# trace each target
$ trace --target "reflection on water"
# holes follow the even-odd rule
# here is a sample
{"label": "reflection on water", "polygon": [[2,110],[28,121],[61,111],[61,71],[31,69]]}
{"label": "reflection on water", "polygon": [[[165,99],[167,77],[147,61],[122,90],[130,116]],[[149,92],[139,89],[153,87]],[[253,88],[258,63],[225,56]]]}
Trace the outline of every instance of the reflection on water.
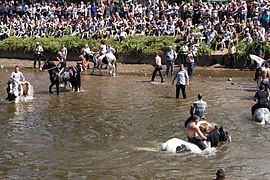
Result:
{"label": "reflection on water", "polygon": [[[34,99],[28,102],[12,103],[0,102],[0,133],[1,146],[0,157],[0,179],[7,179],[107,179],[209,179],[213,177],[217,169],[222,167],[226,168],[228,179],[237,179],[241,178],[250,179],[263,179],[270,173],[269,138],[269,127],[255,124],[250,120],[250,109],[256,88],[253,81],[251,72],[237,72],[234,76],[235,71],[218,72],[209,72],[197,71],[197,76],[191,79],[191,84],[187,89],[187,99],[174,99],[175,87],[171,85],[171,79],[165,79],[165,84],[152,84],[148,81],[151,77],[123,76],[114,77],[82,75],[82,92],[61,92],[59,96],[48,94],[49,77],[47,73],[29,70],[23,73],[35,89]],[[220,126],[221,125],[232,135],[232,142],[224,145],[219,148],[215,156],[206,157],[190,154],[170,154],[159,150],[161,144],[173,136],[185,139],[183,124],[189,114],[189,107],[196,99],[197,93],[202,93],[209,106],[207,110],[206,117]],[[0,70],[1,99],[5,98],[5,81],[10,74]],[[232,76],[232,81],[226,80]]]}

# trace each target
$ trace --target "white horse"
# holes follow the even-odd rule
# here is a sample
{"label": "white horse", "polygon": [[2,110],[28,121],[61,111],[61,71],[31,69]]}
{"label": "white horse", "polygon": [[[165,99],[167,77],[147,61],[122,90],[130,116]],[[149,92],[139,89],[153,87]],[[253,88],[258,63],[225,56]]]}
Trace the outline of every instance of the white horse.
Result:
{"label": "white horse", "polygon": [[229,136],[228,132],[224,131],[222,127],[218,129],[216,125],[215,127],[212,131],[208,133],[208,141],[206,142],[204,141],[207,147],[207,149],[203,151],[196,145],[193,143],[189,142],[176,138],[169,139],[169,140],[162,144],[162,150],[174,153],[190,152],[198,154],[211,153],[215,151],[220,142],[226,142],[231,141],[231,137]]}
{"label": "white horse", "polygon": [[250,53],[249,57],[251,61],[251,64],[256,65],[256,68],[262,67],[265,61],[264,59],[258,56],[251,54]]}
{"label": "white horse", "polygon": [[262,80],[261,77],[262,73],[261,75],[262,70],[265,65],[265,64],[270,62],[270,60],[264,60],[264,59],[259,57],[255,55],[249,55],[251,61],[251,65],[252,64],[256,66],[255,72],[254,79],[257,83],[258,88],[259,86],[260,85]]}
{"label": "white horse", "polygon": [[[99,69],[100,73],[100,75],[102,75],[101,68],[101,66],[105,64],[108,65],[109,71],[109,75],[115,76],[116,75],[116,71],[117,67],[116,58],[114,54],[112,53],[107,53],[105,54],[100,56],[97,58],[97,60],[94,55],[93,59],[95,60],[96,59],[96,67]],[[93,74],[95,69],[94,67],[91,74]]]}
{"label": "white horse", "polygon": [[260,124],[269,124],[270,122],[270,113],[268,109],[269,108],[259,108],[255,110],[253,117],[252,117],[254,121]]}

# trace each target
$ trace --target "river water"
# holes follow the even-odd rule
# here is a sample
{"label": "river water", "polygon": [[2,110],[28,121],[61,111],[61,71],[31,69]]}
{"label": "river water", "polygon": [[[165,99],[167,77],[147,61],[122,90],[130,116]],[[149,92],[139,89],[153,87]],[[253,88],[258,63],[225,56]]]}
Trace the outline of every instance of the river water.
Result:
{"label": "river water", "polygon": [[[171,79],[165,79],[165,84],[153,84],[149,83],[150,76],[141,76],[121,74],[114,78],[106,76],[90,76],[86,74],[82,74],[82,92],[76,93],[62,90],[59,96],[48,94],[49,78],[47,72],[41,72],[28,69],[23,69],[24,74],[35,89],[34,99],[29,101],[16,103],[9,103],[4,100],[6,96],[5,86],[12,69],[0,69],[0,92],[1,96],[0,109],[1,116],[0,121],[0,179],[119,179],[209,179],[213,178],[218,168],[226,168],[227,179],[270,179],[270,140],[269,126],[262,126],[252,122],[250,116],[250,107],[254,104],[252,98],[256,90],[255,82],[252,80],[253,72],[249,71],[213,69],[211,71],[205,70],[198,70],[195,77],[191,79],[190,85],[187,89],[187,99],[175,99],[175,86],[171,85]],[[189,115],[189,107],[197,98],[197,93],[203,93],[209,107],[206,113],[206,117],[213,122],[224,127],[231,135],[233,141],[219,147],[215,155],[209,156],[194,155],[189,153],[181,154],[173,154],[160,151],[161,144],[172,137],[186,139],[183,123]],[[227,80],[232,77],[232,81]]]}

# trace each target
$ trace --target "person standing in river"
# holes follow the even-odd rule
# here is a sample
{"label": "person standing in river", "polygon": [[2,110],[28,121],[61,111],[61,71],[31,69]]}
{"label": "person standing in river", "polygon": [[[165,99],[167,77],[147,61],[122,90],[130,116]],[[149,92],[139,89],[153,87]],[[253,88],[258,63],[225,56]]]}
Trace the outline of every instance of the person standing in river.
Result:
{"label": "person standing in river", "polygon": [[180,66],[179,70],[176,73],[172,82],[173,85],[175,80],[177,81],[176,84],[176,97],[178,100],[180,91],[181,88],[182,94],[184,99],[186,99],[186,86],[189,86],[189,78],[188,73],[185,69],[184,66],[185,65],[181,63]]}
{"label": "person standing in river", "polygon": [[190,110],[190,115],[196,115],[200,117],[201,119],[205,119],[204,112],[205,114],[205,109],[207,108],[207,104],[203,99],[202,100],[203,96],[202,94],[198,94],[198,100],[193,103]]}
{"label": "person standing in river", "polygon": [[171,76],[173,76],[174,72],[174,67],[175,61],[177,57],[177,53],[173,50],[172,46],[169,46],[169,48],[167,52],[166,53],[166,75],[168,78],[170,68],[171,70]]}
{"label": "person standing in river", "polygon": [[151,82],[153,82],[155,78],[157,72],[159,72],[160,77],[161,79],[161,83],[164,83],[164,81],[162,73],[162,68],[161,57],[160,57],[158,52],[156,52],[155,63],[155,68],[152,75]]}
{"label": "person standing in river", "polygon": [[34,68],[36,68],[36,64],[38,60],[38,68],[40,68],[41,64],[41,57],[43,57],[43,54],[42,54],[44,50],[43,49],[39,42],[36,42],[36,44],[34,48],[35,57],[34,64]]}

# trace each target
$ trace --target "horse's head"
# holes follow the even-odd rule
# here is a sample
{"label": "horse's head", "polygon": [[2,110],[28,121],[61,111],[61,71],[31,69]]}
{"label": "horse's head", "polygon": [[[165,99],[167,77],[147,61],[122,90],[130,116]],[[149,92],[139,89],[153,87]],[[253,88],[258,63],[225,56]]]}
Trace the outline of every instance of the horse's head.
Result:
{"label": "horse's head", "polygon": [[43,70],[48,70],[54,67],[56,67],[55,63],[51,61],[47,60],[45,61],[44,62],[41,68]]}
{"label": "horse's head", "polygon": [[216,125],[215,127],[212,131],[207,134],[207,138],[211,143],[211,147],[217,147],[219,143],[219,142],[223,142],[224,143],[230,141],[231,141],[231,137],[229,136],[228,132],[224,131],[223,127],[219,128]]}
{"label": "horse's head", "polygon": [[76,68],[80,71],[78,72],[81,72],[83,71],[83,67],[82,63],[77,62],[76,64]]}
{"label": "horse's head", "polygon": [[226,130],[225,132],[222,126],[219,128],[220,137],[219,135],[219,141],[225,143],[226,142],[230,142],[231,140],[231,138],[228,132]]}
{"label": "horse's head", "polygon": [[8,97],[6,99],[10,101],[16,100],[14,99],[16,98],[18,94],[18,89],[17,91],[16,86],[14,82],[15,81],[10,81],[12,80],[8,81],[6,90],[7,90]]}
{"label": "horse's head", "polygon": [[13,87],[15,86],[13,82],[14,81],[8,81],[6,90],[7,90],[8,97],[6,99],[11,101],[15,99],[16,98],[14,88]]}

